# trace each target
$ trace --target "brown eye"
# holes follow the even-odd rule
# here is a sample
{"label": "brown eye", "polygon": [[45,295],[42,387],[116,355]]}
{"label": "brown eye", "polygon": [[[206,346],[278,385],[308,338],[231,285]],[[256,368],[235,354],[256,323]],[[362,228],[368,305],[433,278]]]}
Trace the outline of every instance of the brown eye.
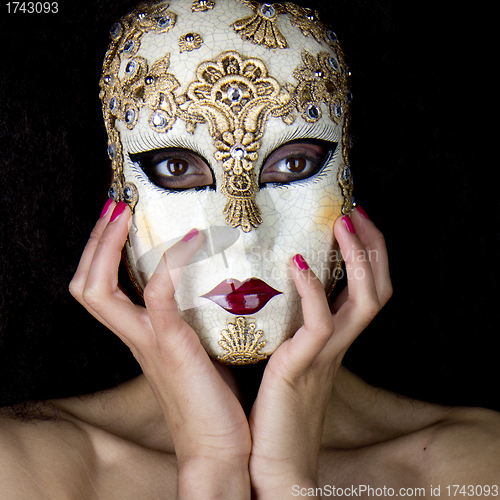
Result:
{"label": "brown eye", "polygon": [[177,176],[182,175],[186,173],[189,167],[189,163],[185,160],[181,159],[172,159],[167,161],[167,165],[166,165],[168,170],[172,175]]}
{"label": "brown eye", "polygon": [[206,161],[201,157],[192,151],[183,149],[166,148],[162,150],[156,150],[130,155],[130,159],[138,165],[148,177],[152,183],[160,187],[175,191],[211,186],[214,190],[214,181],[212,173]]}
{"label": "brown eye", "polygon": [[304,140],[289,143],[277,149],[267,158],[261,171],[260,182],[263,185],[268,183],[273,184],[288,183],[305,179],[312,176],[321,170],[326,161],[336,149],[337,144],[324,141],[310,141]]}
{"label": "brown eye", "polygon": [[303,172],[306,167],[307,163],[305,159],[304,158],[294,157],[289,157],[286,161],[286,166],[289,171],[293,173],[299,173]]}

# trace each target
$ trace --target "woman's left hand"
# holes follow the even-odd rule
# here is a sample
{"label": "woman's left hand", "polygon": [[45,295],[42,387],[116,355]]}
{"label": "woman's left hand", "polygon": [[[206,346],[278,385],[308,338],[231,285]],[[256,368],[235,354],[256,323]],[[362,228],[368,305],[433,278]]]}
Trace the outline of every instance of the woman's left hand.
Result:
{"label": "woman's left hand", "polygon": [[355,210],[350,218],[344,217],[336,222],[334,232],[345,260],[349,286],[338,297],[332,308],[336,312],[332,314],[322,284],[299,255],[293,258],[289,267],[302,300],[304,324],[293,337],[284,342],[271,357],[265,370],[258,395],[250,415],[250,426],[252,437],[252,449],[249,466],[252,486],[257,498],[291,498],[293,484],[311,488],[317,485],[317,467],[325,414],[337,370],[348,347],[370,322],[390,298],[392,289],[388,268],[387,255],[383,237],[372,222]]}

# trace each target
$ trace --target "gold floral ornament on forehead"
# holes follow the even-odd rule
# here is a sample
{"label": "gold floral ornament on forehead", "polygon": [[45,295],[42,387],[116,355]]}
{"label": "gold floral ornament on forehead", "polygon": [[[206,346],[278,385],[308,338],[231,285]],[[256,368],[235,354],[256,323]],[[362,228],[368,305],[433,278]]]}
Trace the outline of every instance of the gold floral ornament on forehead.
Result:
{"label": "gold floral ornament on forehead", "polygon": [[228,51],[221,54],[216,61],[210,61],[200,64],[197,70],[197,81],[190,84],[187,90],[188,104],[187,110],[190,114],[203,116],[207,124],[217,150],[214,155],[215,159],[222,162],[223,172],[222,191],[228,199],[224,211],[226,223],[234,227],[241,227],[245,233],[262,223],[260,212],[254,200],[259,185],[254,167],[257,159],[266,120],[269,115],[280,117],[289,122],[293,121],[292,112],[294,108],[293,100],[288,92],[282,90],[278,82],[267,74],[267,68],[261,60],[254,58],[244,58],[235,51]]}

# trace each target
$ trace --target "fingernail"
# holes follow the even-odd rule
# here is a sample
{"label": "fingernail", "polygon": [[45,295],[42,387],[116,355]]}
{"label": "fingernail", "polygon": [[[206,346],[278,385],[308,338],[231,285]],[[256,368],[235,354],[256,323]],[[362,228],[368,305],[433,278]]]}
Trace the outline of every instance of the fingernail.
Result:
{"label": "fingernail", "polygon": [[110,219],[110,222],[114,222],[124,211],[127,206],[126,202],[120,201],[115,207]]}
{"label": "fingernail", "polygon": [[359,213],[364,217],[369,220],[370,220],[369,216],[367,214],[364,209],[360,206],[358,205],[356,208]]}
{"label": "fingernail", "polygon": [[107,213],[111,204],[112,204],[114,200],[110,198],[106,201],[106,202],[103,208],[101,213],[100,218],[104,217]]}
{"label": "fingernail", "polygon": [[294,261],[298,268],[302,270],[306,270],[310,268],[304,258],[300,254],[296,254],[293,258]]}
{"label": "fingernail", "polygon": [[187,242],[193,239],[199,232],[196,228],[194,228],[190,230],[182,239],[183,242]]}
{"label": "fingernail", "polygon": [[347,230],[352,234],[356,234],[356,232],[351,220],[350,219],[347,215],[346,215],[342,217],[342,220]]}

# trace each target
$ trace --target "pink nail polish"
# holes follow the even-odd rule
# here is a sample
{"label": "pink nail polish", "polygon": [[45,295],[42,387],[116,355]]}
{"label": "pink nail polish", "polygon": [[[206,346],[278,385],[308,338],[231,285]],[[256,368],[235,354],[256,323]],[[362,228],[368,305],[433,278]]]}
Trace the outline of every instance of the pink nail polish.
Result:
{"label": "pink nail polish", "polygon": [[310,268],[304,258],[300,254],[296,254],[293,258],[294,261],[298,268],[302,270],[306,270]]}
{"label": "pink nail polish", "polygon": [[101,213],[100,218],[104,217],[107,213],[111,204],[112,204],[114,200],[110,198],[106,201],[106,202],[103,208]]}
{"label": "pink nail polish", "polygon": [[187,242],[193,239],[199,232],[196,228],[194,228],[190,230],[182,239],[183,242]]}
{"label": "pink nail polish", "polygon": [[127,205],[124,201],[120,201],[115,207],[110,219],[110,222],[114,222],[124,211],[126,209]]}
{"label": "pink nail polish", "polygon": [[347,230],[352,234],[356,234],[356,232],[351,220],[350,219],[347,215],[342,217],[342,220]]}
{"label": "pink nail polish", "polygon": [[356,208],[359,213],[364,217],[369,220],[370,219],[369,217],[362,207],[358,205]]}

